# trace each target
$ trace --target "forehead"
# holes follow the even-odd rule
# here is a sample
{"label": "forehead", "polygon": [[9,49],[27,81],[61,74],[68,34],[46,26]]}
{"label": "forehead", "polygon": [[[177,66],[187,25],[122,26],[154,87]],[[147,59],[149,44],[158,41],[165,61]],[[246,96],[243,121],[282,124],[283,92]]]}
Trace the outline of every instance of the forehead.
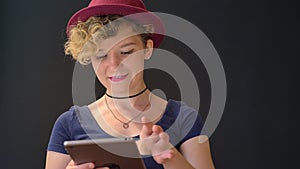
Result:
{"label": "forehead", "polygon": [[107,51],[114,47],[122,47],[124,44],[132,42],[138,45],[143,43],[138,32],[135,32],[132,28],[132,27],[127,24],[122,24],[118,29],[118,30],[116,33],[116,35],[105,38],[97,37],[95,42],[97,47],[97,51]]}

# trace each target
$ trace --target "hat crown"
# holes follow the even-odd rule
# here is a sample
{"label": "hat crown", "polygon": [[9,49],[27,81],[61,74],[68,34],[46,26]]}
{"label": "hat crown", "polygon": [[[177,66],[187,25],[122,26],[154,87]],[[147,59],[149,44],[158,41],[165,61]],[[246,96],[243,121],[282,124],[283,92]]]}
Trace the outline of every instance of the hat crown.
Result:
{"label": "hat crown", "polygon": [[113,4],[126,5],[139,8],[146,9],[145,5],[144,4],[141,0],[93,0],[89,3],[88,7],[91,7],[101,5],[106,5]]}
{"label": "hat crown", "polygon": [[[161,43],[163,39],[164,30],[164,26],[162,22],[159,17],[152,13],[147,10],[142,0],[91,0],[88,7],[83,8],[78,11],[70,18],[66,30],[69,38],[69,33],[70,29],[78,23],[78,21],[85,22],[89,17],[94,16],[102,16],[112,14],[123,16],[130,16],[134,20],[141,24],[147,24],[145,25],[152,24],[154,27],[154,32],[151,36],[154,42],[154,47],[158,47]],[[131,15],[138,13],[140,15]]]}

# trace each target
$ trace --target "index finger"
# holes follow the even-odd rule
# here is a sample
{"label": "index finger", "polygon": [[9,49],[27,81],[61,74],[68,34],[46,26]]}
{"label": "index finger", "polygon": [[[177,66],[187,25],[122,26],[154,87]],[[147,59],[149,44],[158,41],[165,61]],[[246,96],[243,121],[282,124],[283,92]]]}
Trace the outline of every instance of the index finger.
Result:
{"label": "index finger", "polygon": [[142,121],[143,125],[142,129],[140,133],[140,138],[144,138],[151,135],[153,131],[152,132],[153,123],[146,118],[147,117],[142,117]]}
{"label": "index finger", "polygon": [[153,133],[157,135],[158,135],[163,132],[163,131],[162,127],[161,127],[157,125],[153,125],[152,128]]}

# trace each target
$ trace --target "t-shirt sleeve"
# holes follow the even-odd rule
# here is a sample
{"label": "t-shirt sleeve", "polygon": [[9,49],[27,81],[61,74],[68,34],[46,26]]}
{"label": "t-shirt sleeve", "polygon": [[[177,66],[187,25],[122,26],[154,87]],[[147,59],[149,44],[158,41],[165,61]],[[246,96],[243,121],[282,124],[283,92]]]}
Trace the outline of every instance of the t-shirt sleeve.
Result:
{"label": "t-shirt sleeve", "polygon": [[71,140],[70,124],[71,116],[72,118],[71,111],[71,110],[68,111],[59,116],[55,123],[53,127],[48,146],[47,151],[51,151],[67,154],[63,144],[65,140]]}
{"label": "t-shirt sleeve", "polygon": [[183,105],[181,114],[179,115],[182,120],[182,123],[180,127],[181,138],[183,138],[178,144],[179,146],[186,141],[194,137],[196,137],[200,135],[203,127],[203,122],[201,116],[199,112],[185,105]]}

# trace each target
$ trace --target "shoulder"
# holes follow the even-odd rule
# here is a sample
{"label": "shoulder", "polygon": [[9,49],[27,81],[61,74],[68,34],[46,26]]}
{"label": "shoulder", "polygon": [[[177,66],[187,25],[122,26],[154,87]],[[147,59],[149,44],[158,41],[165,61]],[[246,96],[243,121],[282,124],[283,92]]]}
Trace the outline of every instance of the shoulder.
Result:
{"label": "shoulder", "polygon": [[163,121],[165,122],[169,121],[171,123],[175,122],[175,119],[177,122],[186,120],[188,118],[196,118],[197,114],[198,116],[198,111],[197,111],[186,104],[183,102],[181,101],[171,100],[172,99],[168,100],[167,107],[166,105],[165,111],[161,120],[159,121]]}
{"label": "shoulder", "polygon": [[77,123],[74,123],[74,121],[77,121],[76,111],[78,107],[79,106],[71,106],[68,110],[62,113],[56,120],[54,124],[52,134],[54,134],[58,132],[69,133],[70,133],[72,126]]}
{"label": "shoulder", "polygon": [[64,148],[63,143],[64,141],[69,140],[73,140],[75,134],[79,132],[76,131],[81,131],[79,122],[78,121],[76,113],[79,107],[80,106],[73,106],[59,116],[56,120],[53,127],[48,146],[48,150],[62,153],[67,154]]}
{"label": "shoulder", "polygon": [[166,109],[163,120],[160,121],[163,128],[169,135],[172,144],[177,146],[178,147],[184,142],[189,139],[196,136],[200,135],[203,126],[203,122],[198,111],[193,108],[189,106],[185,103],[181,101],[171,100],[169,100]]}
{"label": "shoulder", "polygon": [[75,120],[76,120],[76,111],[78,107],[79,106],[74,105],[76,106],[72,106],[69,108],[70,109],[66,111],[59,116],[56,120],[55,125],[61,124],[66,125]]}
{"label": "shoulder", "polygon": [[52,134],[53,135],[63,135],[67,138],[65,139],[74,139],[74,133],[80,132],[81,134],[82,126],[81,128],[80,118],[83,116],[87,116],[84,114],[88,114],[87,111],[87,106],[78,106],[74,105],[69,108],[70,109],[66,111],[59,116],[56,120],[53,127]]}
{"label": "shoulder", "polygon": [[87,107],[85,106],[80,107],[82,106],[80,106],[74,105],[70,107],[69,110],[68,110],[63,113],[57,118],[56,123],[60,123],[67,124],[70,122],[75,121],[73,120],[78,120],[78,114],[80,114],[85,111]]}
{"label": "shoulder", "polygon": [[196,117],[198,115],[198,111],[193,108],[189,106],[185,103],[183,101],[179,101],[173,100],[170,99],[168,102],[165,113],[166,112],[167,113],[173,112],[170,114],[178,116],[177,119],[179,116],[182,120],[182,118],[186,118],[190,116],[192,116]]}

